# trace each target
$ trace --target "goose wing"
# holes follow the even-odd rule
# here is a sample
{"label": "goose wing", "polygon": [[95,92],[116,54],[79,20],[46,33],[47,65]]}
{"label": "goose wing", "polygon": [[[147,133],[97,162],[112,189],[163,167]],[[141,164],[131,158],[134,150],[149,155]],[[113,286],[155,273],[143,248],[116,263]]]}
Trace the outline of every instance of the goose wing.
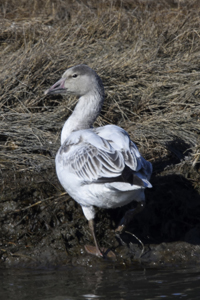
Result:
{"label": "goose wing", "polygon": [[73,173],[79,179],[84,183],[89,182],[96,182],[102,178],[111,178],[120,176],[125,166],[124,161],[123,155],[118,151],[111,146],[109,142],[104,139],[96,134],[91,130],[81,130],[74,132],[68,137],[60,148],[57,154],[56,160],[56,164],[60,164],[68,173]]}
{"label": "goose wing", "polygon": [[115,125],[108,125],[94,129],[95,133],[102,138],[108,141],[112,148],[121,153],[123,157],[125,165],[128,167],[125,171],[130,172],[130,169],[138,176],[145,180],[145,179],[149,180],[151,176],[152,172],[152,164],[144,159],[141,155],[136,145],[131,141],[129,136],[127,132],[123,129],[122,128]]}

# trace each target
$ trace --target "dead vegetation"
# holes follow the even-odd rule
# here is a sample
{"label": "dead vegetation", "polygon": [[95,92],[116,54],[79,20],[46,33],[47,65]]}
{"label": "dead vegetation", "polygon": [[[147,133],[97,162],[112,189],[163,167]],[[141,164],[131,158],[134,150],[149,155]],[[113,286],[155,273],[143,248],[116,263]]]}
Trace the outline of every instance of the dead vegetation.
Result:
{"label": "dead vegetation", "polygon": [[[49,217],[51,221],[42,220],[37,216],[37,226],[30,225],[34,216],[38,215],[45,209],[55,210],[56,218],[65,223],[56,213],[62,211],[56,199],[66,199],[57,181],[54,169],[54,156],[59,147],[61,126],[73,109],[76,99],[72,98],[65,99],[60,96],[44,97],[44,91],[59,78],[66,69],[75,64],[84,63],[95,69],[105,84],[106,98],[102,112],[95,125],[114,123],[126,129],[145,157],[154,164],[154,176],[178,173],[191,183],[190,187],[199,192],[199,175],[198,170],[200,159],[199,153],[200,115],[200,8],[199,1],[160,0],[114,1],[42,0],[22,1],[13,0],[11,1],[0,1],[0,55],[1,59],[0,72],[0,150],[1,194],[0,198],[1,220],[4,224],[1,238],[17,241],[17,237],[6,224],[14,223],[20,232],[19,225],[30,226],[29,230],[34,234],[39,226],[45,227],[47,223],[54,224],[53,217]],[[39,207],[24,214],[24,208],[30,207],[37,202]],[[23,229],[23,235],[27,235],[27,230]],[[185,220],[186,211],[181,219]],[[155,183],[160,184],[157,178]]]}

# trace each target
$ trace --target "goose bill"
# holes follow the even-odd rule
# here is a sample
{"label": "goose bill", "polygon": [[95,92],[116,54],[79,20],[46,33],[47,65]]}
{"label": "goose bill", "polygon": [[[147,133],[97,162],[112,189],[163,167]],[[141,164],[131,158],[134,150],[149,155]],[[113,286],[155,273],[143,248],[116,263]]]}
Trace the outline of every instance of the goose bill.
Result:
{"label": "goose bill", "polygon": [[65,94],[67,90],[64,85],[65,85],[65,79],[62,78],[58,81],[52,86],[47,90],[46,90],[44,94],[46,95],[53,94]]}

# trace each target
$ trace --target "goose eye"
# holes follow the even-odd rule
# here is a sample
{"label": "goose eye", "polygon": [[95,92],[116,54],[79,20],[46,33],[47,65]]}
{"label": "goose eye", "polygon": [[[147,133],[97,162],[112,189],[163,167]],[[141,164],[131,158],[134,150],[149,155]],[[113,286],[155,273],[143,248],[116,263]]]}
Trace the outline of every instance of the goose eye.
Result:
{"label": "goose eye", "polygon": [[76,74],[73,74],[72,77],[75,78],[79,75]]}

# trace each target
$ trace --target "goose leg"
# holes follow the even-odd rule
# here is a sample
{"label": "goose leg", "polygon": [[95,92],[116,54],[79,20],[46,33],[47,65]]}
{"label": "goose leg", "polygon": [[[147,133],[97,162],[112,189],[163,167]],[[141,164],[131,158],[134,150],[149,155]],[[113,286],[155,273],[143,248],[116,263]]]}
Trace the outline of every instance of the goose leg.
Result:
{"label": "goose leg", "polygon": [[116,256],[112,250],[102,247],[100,250],[100,248],[97,241],[95,234],[94,224],[94,220],[92,219],[88,221],[89,223],[89,227],[91,231],[94,240],[95,246],[96,247],[89,245],[85,245],[85,250],[90,254],[91,254],[95,255],[99,257],[115,259],[116,257]]}
{"label": "goose leg", "polygon": [[87,245],[85,247],[86,251],[91,254],[94,254],[100,257],[103,257],[104,256],[100,249],[96,238],[94,226],[94,220],[92,219],[91,218],[88,222],[90,230],[92,234],[94,240],[95,246],[96,250],[95,248],[95,254],[93,249],[94,247]]}
{"label": "goose leg", "polygon": [[122,232],[127,225],[128,225],[135,215],[144,209],[145,205],[144,203],[139,202],[136,208],[134,209],[128,210],[125,214],[123,218],[121,220],[119,225],[115,231],[117,233],[122,233]]}

